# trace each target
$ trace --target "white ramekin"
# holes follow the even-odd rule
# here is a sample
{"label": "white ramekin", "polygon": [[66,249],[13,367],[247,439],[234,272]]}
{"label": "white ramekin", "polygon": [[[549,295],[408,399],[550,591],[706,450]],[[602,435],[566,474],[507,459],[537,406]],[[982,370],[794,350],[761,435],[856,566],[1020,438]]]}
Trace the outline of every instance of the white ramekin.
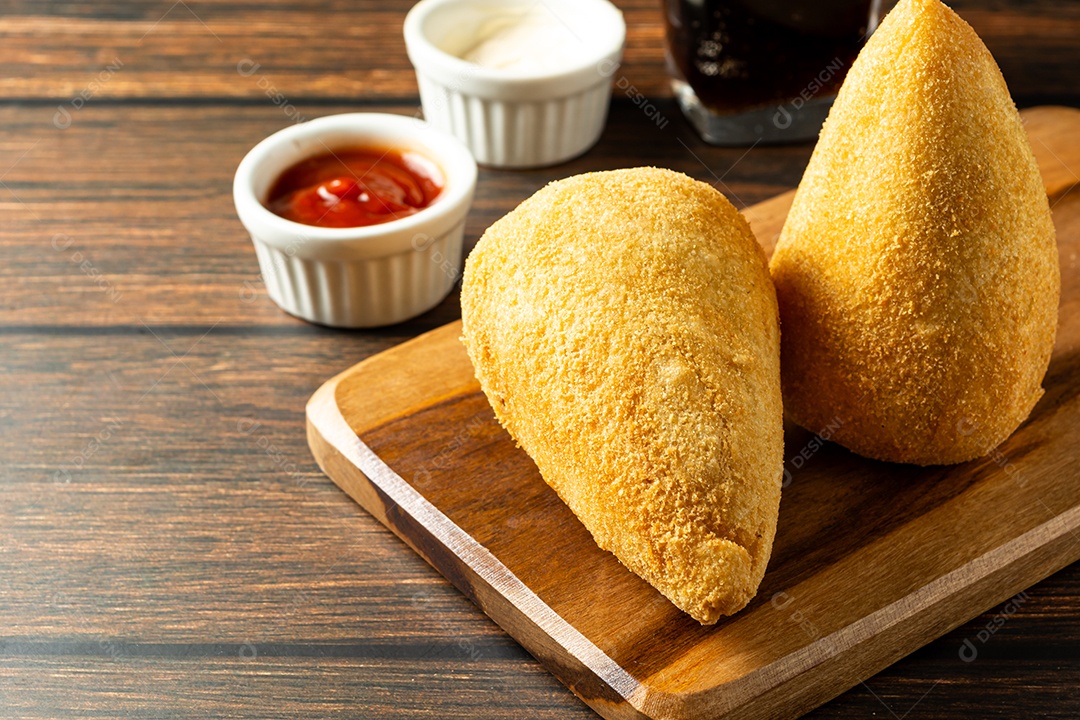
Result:
{"label": "white ramekin", "polygon": [[[532,167],[555,164],[583,153],[598,140],[605,122],[611,93],[612,77],[620,62],[626,29],[621,12],[605,0],[455,0],[422,0],[409,11],[403,28],[409,58],[415,67],[425,118],[464,141],[480,164],[502,167]],[[502,13],[521,13],[538,6],[554,14],[587,49],[576,62],[557,72],[535,73],[484,68],[459,58],[473,46],[483,24]]]}
{"label": "white ramekin", "polygon": [[[477,167],[468,150],[456,138],[420,120],[399,115],[368,113],[332,115],[291,126],[264,139],[245,156],[236,171],[233,188],[236,211],[254,243],[263,281],[271,298],[286,312],[315,323],[346,328],[373,327],[401,322],[434,307],[448,294],[459,277],[464,225],[476,185]],[[354,228],[323,228],[296,223],[272,213],[263,204],[274,180],[295,162],[333,150],[361,145],[422,153],[442,170],[445,188],[430,206],[413,215],[379,225]]]}

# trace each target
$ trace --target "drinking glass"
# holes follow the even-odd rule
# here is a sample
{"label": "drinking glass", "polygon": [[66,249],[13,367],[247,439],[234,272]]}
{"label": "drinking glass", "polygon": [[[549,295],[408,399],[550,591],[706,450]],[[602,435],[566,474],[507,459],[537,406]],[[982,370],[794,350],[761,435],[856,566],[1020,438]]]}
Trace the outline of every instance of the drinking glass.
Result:
{"label": "drinking glass", "polygon": [[839,87],[868,35],[877,27],[882,0],[663,0],[667,38],[667,55],[674,93],[685,116],[706,141],[720,146],[801,141],[816,137]]}

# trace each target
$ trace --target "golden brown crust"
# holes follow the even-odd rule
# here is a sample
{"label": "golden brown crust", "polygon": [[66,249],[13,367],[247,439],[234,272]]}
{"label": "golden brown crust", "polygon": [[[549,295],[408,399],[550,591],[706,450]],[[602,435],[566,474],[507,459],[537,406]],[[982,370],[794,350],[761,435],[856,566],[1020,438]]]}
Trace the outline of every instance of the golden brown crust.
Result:
{"label": "golden brown crust", "polygon": [[488,229],[467,261],[462,292],[464,340],[482,386],[503,425],[535,461],[542,475],[593,534],[595,540],[700,622],[711,623],[742,608],[755,593],[766,566],[776,528],[782,469],[782,409],[779,388],[779,335],[775,296],[762,252],[745,221],[725,198],[708,185],[667,170],[640,168],[581,175],[550,184]]}
{"label": "golden brown crust", "polygon": [[785,408],[792,420],[813,431],[840,423],[832,439],[867,457],[924,465],[957,463],[984,455],[1010,435],[1035,406],[1054,342],[1060,282],[1053,224],[1039,172],[1018,115],[996,64],[971,27],[937,0],[902,0],[872,37],[851,70],[824,127],[770,264],[780,304],[783,334],[782,357]]}

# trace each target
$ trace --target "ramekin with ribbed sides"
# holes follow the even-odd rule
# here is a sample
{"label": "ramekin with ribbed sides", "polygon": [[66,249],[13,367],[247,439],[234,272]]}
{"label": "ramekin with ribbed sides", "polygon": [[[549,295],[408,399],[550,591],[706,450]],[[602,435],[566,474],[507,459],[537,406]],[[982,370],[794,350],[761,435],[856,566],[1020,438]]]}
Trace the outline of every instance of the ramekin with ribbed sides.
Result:
{"label": "ramekin with ribbed sides", "polygon": [[[377,327],[403,321],[429,310],[446,297],[459,278],[465,219],[473,199],[478,167],[467,148],[453,136],[420,120],[392,114],[352,113],[324,117],[288,127],[264,139],[245,156],[235,174],[233,192],[236,209],[255,246],[263,281],[271,298],[286,312],[317,324],[347,328]],[[443,188],[430,205],[407,217],[364,227],[321,227],[294,222],[270,211],[266,206],[271,187],[288,168],[305,159],[359,145],[417,153],[433,163],[442,176]]]}
{"label": "ramekin with ribbed sides", "polygon": [[464,141],[480,164],[497,167],[534,167],[556,164],[581,154],[597,143],[605,123],[611,93],[612,77],[620,62],[626,29],[621,12],[605,0],[423,0],[407,14],[404,26],[406,49],[416,71],[425,118]]}

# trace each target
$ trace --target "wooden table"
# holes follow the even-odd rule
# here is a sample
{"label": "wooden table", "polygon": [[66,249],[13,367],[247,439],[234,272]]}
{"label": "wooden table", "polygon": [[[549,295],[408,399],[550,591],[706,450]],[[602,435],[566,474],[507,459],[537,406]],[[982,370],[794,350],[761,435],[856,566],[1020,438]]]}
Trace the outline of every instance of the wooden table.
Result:
{"label": "wooden table", "polygon": [[[259,139],[297,119],[356,109],[414,114],[419,102],[399,31],[407,2],[323,1],[213,3],[197,0],[91,3],[10,1],[0,23],[0,477],[0,717],[590,717],[592,713],[462,596],[320,473],[305,446],[303,404],[323,380],[363,358],[458,317],[457,295],[413,322],[377,331],[347,332],[315,327],[281,313],[265,295],[251,246],[231,207],[231,176],[242,155]],[[811,714],[815,718],[1079,717],[1080,701],[1080,568],[1074,565],[938,640]],[[483,171],[466,232],[469,247],[488,224],[549,180],[582,171],[646,164],[672,167],[717,184],[741,207],[796,185],[811,150],[809,145],[746,150],[709,148],[696,139],[670,100],[663,73],[661,13],[652,1],[623,1],[629,28],[627,57],[604,138],[588,155],[556,168],[524,172]],[[956,4],[997,56],[1019,104],[1080,104],[1080,6],[1072,0],[963,1]],[[989,628],[996,631],[971,663],[961,658],[961,647]],[[668,122],[662,129],[639,108],[650,102]]]}

